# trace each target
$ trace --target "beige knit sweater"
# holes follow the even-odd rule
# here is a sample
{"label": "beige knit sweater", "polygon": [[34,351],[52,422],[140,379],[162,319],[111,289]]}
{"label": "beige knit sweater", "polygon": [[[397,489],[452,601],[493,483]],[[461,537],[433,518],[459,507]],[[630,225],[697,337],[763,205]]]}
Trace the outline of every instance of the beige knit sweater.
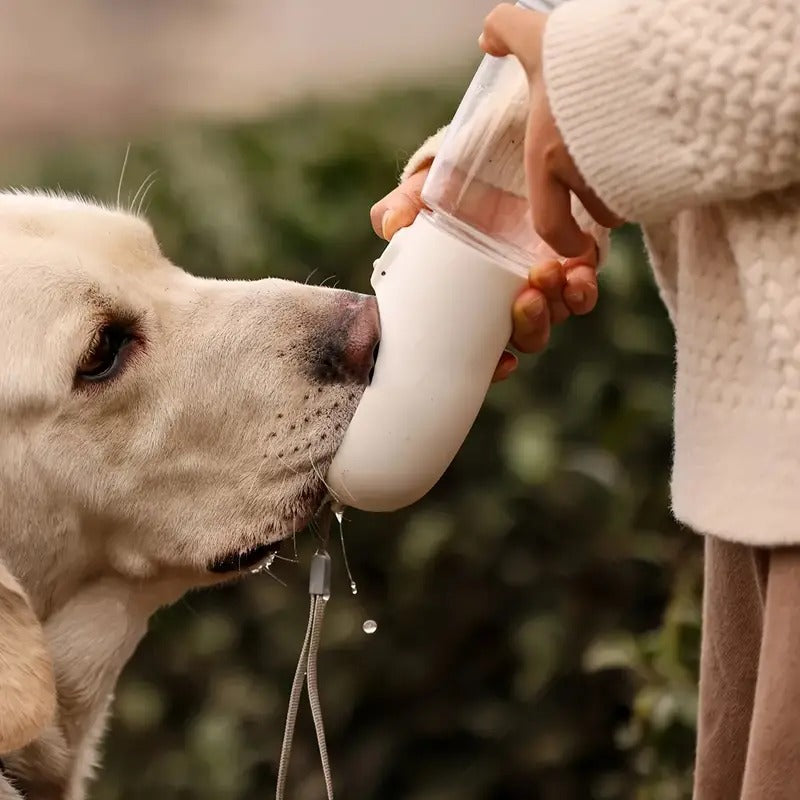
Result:
{"label": "beige knit sweater", "polygon": [[[697,531],[755,545],[800,544],[800,0],[572,0],[553,12],[544,32],[544,69],[549,99],[558,125],[578,168],[603,200],[620,215],[643,225],[656,280],[676,330],[675,441],[672,492],[675,516]],[[421,147],[403,173],[414,172],[436,152],[442,132]]]}

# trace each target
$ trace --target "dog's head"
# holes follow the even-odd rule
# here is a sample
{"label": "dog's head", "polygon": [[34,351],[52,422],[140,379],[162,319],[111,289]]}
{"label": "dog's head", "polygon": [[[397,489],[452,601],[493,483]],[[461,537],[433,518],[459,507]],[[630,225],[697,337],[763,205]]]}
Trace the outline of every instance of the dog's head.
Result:
{"label": "dog's head", "polygon": [[375,302],[360,295],[273,279],[248,282],[199,279],[173,265],[163,255],[149,226],[139,218],[70,198],[4,193],[0,198],[0,501],[2,505],[0,561],[14,578],[12,585],[0,575],[0,655],[14,629],[4,615],[4,597],[13,599],[14,619],[47,618],[82,582],[107,574],[127,577],[143,585],[165,579],[198,586],[256,566],[278,541],[304,527],[325,498],[324,476],[368,381],[379,334]]}

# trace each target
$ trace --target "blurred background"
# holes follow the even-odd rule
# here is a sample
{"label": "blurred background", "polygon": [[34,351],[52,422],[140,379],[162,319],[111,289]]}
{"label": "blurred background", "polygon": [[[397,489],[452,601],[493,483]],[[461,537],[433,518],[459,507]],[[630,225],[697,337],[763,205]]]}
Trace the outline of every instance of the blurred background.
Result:
{"label": "blurred background", "polygon": [[[350,595],[338,550],[320,664],[322,698],[338,796],[365,800],[679,800],[690,796],[699,633],[699,538],[678,529],[669,512],[672,333],[651,281],[638,231],[629,227],[617,233],[595,313],[561,327],[544,356],[525,359],[514,378],[492,389],[476,426],[443,481],[426,499],[405,512],[381,516],[348,512],[344,530],[359,595]],[[273,2],[79,2],[46,6],[52,25],[41,26],[42,0],[4,11],[18,17],[0,26],[0,88],[4,97],[2,184],[46,187],[114,201],[127,145],[131,148],[120,194],[124,205],[148,187],[143,204],[167,255],[194,274],[231,278],[286,277],[367,291],[371,262],[383,250],[369,226],[368,207],[394,185],[400,166],[425,136],[449,120],[478,60],[476,37],[491,2],[480,0],[409,0],[402,4],[345,0],[333,4]],[[306,534],[298,537],[299,565],[281,561],[275,570],[286,587],[262,575],[222,589],[197,593],[158,614],[119,685],[102,767],[90,795],[97,800],[258,800],[273,796],[287,697],[307,618],[307,564],[315,542]],[[293,756],[290,797],[315,800],[324,796],[312,726],[304,704]],[[367,617],[379,623],[372,637],[360,630]]]}

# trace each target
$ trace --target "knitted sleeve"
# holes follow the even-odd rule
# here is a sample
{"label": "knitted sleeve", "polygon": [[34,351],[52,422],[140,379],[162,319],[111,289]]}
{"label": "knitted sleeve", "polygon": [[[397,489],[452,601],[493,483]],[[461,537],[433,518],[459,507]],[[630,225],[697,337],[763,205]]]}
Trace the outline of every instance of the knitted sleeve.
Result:
{"label": "knitted sleeve", "polygon": [[800,0],[574,0],[556,9],[546,24],[544,43],[544,74],[553,114],[574,160],[588,183],[614,211],[626,218],[647,223],[665,219],[685,208],[750,197],[800,182]]}
{"label": "knitted sleeve", "polygon": [[406,164],[401,172],[400,179],[401,183],[423,168],[427,168],[432,162],[436,155],[447,132],[447,127],[443,127],[425,141],[411,157]]}

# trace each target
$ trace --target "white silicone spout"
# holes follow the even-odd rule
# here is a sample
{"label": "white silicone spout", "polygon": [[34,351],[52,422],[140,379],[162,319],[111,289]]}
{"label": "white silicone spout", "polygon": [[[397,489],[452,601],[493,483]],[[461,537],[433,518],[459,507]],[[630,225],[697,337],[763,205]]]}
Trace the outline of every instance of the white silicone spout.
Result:
{"label": "white silicone spout", "polygon": [[438,226],[427,212],[421,213],[411,227],[398,232],[375,265],[372,279],[381,318],[381,344],[372,382],[365,391],[328,474],[329,487],[340,503],[366,511],[387,512],[412,504],[432,488],[450,464],[470,430],[484,400],[499,359],[511,336],[513,301],[528,281],[525,270],[503,265],[478,246],[471,246]]}

